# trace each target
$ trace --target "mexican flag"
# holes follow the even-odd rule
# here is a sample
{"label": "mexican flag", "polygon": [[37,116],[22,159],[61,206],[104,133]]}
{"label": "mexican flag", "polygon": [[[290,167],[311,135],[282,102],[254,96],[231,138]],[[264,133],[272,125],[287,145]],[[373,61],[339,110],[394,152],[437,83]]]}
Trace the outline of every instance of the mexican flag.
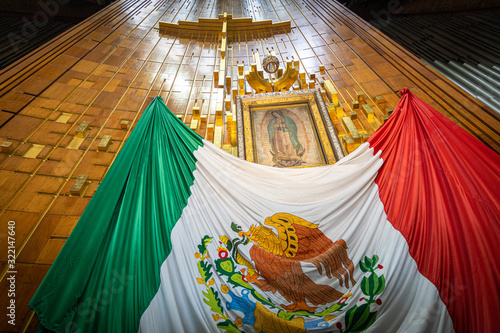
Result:
{"label": "mexican flag", "polygon": [[170,112],[159,96],[148,106],[30,303],[44,328],[59,332],[459,332],[494,332],[498,326],[500,278],[500,157],[408,91],[404,89],[402,98],[391,117],[366,143],[334,165],[310,168],[281,169],[249,163],[224,152],[194,133]]}

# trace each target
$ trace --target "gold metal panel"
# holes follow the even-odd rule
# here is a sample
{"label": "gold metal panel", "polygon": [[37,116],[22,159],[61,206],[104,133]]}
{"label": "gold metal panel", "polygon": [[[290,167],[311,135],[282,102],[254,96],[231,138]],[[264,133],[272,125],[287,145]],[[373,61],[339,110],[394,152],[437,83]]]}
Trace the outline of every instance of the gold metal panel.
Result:
{"label": "gold metal panel", "polygon": [[225,79],[226,65],[226,59],[223,57],[220,58],[219,70],[218,79],[216,82],[217,87],[220,88],[224,88]]}
{"label": "gold metal panel", "polygon": [[192,131],[197,131],[199,122],[199,120],[192,118],[190,125],[190,129],[194,130]]}
{"label": "gold metal panel", "polygon": [[222,142],[223,128],[219,126],[215,126],[214,135],[214,139],[213,141],[216,146],[220,148],[222,146]]}
{"label": "gold metal panel", "polygon": [[12,151],[13,146],[12,142],[6,141],[4,141],[0,146],[1,147],[1,151],[4,152],[8,153]]}
{"label": "gold metal panel", "polygon": [[363,113],[368,120],[371,121],[374,119],[374,112],[370,105],[366,104],[364,104],[363,103],[362,108]]}
{"label": "gold metal panel", "polygon": [[85,139],[86,138],[82,137],[75,136],[72,140],[68,145],[66,148],[69,149],[79,149],[80,145],[82,144]]}
{"label": "gold metal panel", "polygon": [[38,154],[42,151],[45,146],[43,145],[36,144],[32,144],[31,148],[23,155],[23,157],[28,158],[36,158]]}
{"label": "gold metal panel", "polygon": [[[217,38],[220,32],[225,28],[229,42],[233,42],[234,38],[240,41],[248,40],[254,34],[260,34],[264,36],[271,36],[277,34],[286,33],[291,31],[291,21],[274,22],[270,20],[255,21],[251,18],[233,18],[231,14],[218,14],[218,18],[199,18],[198,21],[189,21],[179,20],[178,23],[159,22],[159,32],[163,34],[169,34],[188,35],[193,38],[197,37],[204,38],[210,37]],[[226,22],[226,27],[223,26]]]}
{"label": "gold metal panel", "polygon": [[379,95],[380,96],[376,96],[376,102],[377,104],[381,104],[385,103],[385,99],[384,97]]}
{"label": "gold metal panel", "polygon": [[357,95],[357,99],[360,104],[364,104],[365,102],[364,93],[362,92],[357,92],[356,95]]}
{"label": "gold metal panel", "polygon": [[324,87],[327,95],[330,100],[335,106],[339,104],[338,93],[333,84],[330,80],[326,80],[325,82],[324,80]]}
{"label": "gold metal panel", "polygon": [[62,112],[60,116],[55,120],[58,123],[65,123],[71,118],[72,114],[70,113],[68,113]]}
{"label": "gold metal panel", "polygon": [[84,138],[90,129],[90,122],[88,121],[82,121],[82,123],[80,124],[76,130],[76,136],[80,138]]}
{"label": "gold metal panel", "polygon": [[216,120],[215,125],[218,126],[223,126],[223,121],[222,108],[218,109],[216,109]]}
{"label": "gold metal panel", "polygon": [[357,143],[361,143],[361,137],[359,132],[350,117],[343,117],[342,120],[345,126],[348,130],[353,140]]}
{"label": "gold metal panel", "polygon": [[101,151],[107,151],[111,145],[112,141],[111,142],[112,137],[109,135],[104,135],[100,141],[98,145],[98,150]]}
{"label": "gold metal panel", "polygon": [[72,186],[70,190],[70,193],[76,195],[81,195],[84,191],[88,184],[87,185],[87,180],[88,176],[86,175],[79,175]]}
{"label": "gold metal panel", "polygon": [[244,65],[238,65],[238,75],[241,76],[244,74]]}
{"label": "gold metal panel", "polygon": [[344,145],[345,150],[349,153],[350,153],[355,149],[354,146],[354,141],[350,135],[346,135],[342,137],[342,138]]}
{"label": "gold metal panel", "polygon": [[339,103],[340,104],[336,106],[335,111],[336,109],[337,118],[340,119],[343,117],[344,117],[344,107]]}
{"label": "gold metal panel", "polygon": [[227,46],[226,38],[224,35],[221,40],[221,57],[224,58],[225,58],[226,54]]}
{"label": "gold metal panel", "polygon": [[192,118],[195,120],[199,120],[200,116],[200,107],[196,106],[197,107],[193,107],[192,112]]}

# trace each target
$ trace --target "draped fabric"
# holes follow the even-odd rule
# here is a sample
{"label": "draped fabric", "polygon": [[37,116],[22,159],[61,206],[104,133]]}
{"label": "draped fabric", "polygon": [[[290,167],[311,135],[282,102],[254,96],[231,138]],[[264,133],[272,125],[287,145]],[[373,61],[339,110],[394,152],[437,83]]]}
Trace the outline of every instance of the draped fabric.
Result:
{"label": "draped fabric", "polygon": [[30,303],[31,307],[36,311],[41,324],[51,330],[59,332],[129,332],[137,329],[141,313],[147,308],[160,283],[159,270],[162,263],[171,251],[170,233],[180,215],[190,194],[189,189],[193,182],[193,172],[196,161],[192,153],[202,143],[202,139],[183,124],[166,107],[161,99],[157,98],[148,107],[123,147],[74,229]]}
{"label": "draped fabric", "polygon": [[246,162],[224,152],[195,134],[170,112],[158,97],[146,110],[30,303],[45,328],[60,332],[367,332],[491,332],[498,313],[498,273],[500,254],[493,248],[499,241],[499,157],[406,90],[391,119],[364,144],[334,165],[313,168],[279,169]]}
{"label": "draped fabric", "polygon": [[410,254],[417,264],[420,272],[436,286],[453,319],[455,328],[463,332],[497,332],[500,312],[500,251],[497,246],[500,242],[500,157],[495,153],[407,90],[401,90],[403,96],[389,121],[368,140],[376,152],[380,151],[384,163],[376,180],[389,221],[408,241]]}

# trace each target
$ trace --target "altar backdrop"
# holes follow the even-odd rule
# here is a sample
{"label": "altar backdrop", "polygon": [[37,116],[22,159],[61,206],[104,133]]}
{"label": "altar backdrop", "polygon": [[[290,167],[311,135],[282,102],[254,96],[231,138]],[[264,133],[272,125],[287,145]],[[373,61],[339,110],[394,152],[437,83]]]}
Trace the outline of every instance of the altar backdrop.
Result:
{"label": "altar backdrop", "polygon": [[171,113],[159,97],[152,101],[119,154],[30,303],[45,328],[59,332],[450,332],[495,332],[498,326],[500,279],[500,159],[498,155],[405,89],[390,119],[358,149],[333,165],[312,168],[282,169],[259,165],[238,159],[202,139]]}

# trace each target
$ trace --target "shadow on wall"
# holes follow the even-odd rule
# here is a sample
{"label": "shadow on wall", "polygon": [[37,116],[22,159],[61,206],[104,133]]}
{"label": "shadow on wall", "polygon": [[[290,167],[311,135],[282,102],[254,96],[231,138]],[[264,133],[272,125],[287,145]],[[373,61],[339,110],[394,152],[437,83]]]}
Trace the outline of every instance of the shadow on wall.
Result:
{"label": "shadow on wall", "polygon": [[21,2],[14,0],[1,0],[0,5],[0,69],[4,68],[43,44],[57,36],[74,25],[89,17],[99,11],[111,2],[111,0],[28,0]]}
{"label": "shadow on wall", "polygon": [[472,12],[481,11],[493,8],[500,8],[499,0],[458,0],[452,1],[418,0],[342,0],[338,1],[366,20],[371,20],[375,19],[381,23],[390,24],[390,20],[393,15],[423,15],[443,13]]}

